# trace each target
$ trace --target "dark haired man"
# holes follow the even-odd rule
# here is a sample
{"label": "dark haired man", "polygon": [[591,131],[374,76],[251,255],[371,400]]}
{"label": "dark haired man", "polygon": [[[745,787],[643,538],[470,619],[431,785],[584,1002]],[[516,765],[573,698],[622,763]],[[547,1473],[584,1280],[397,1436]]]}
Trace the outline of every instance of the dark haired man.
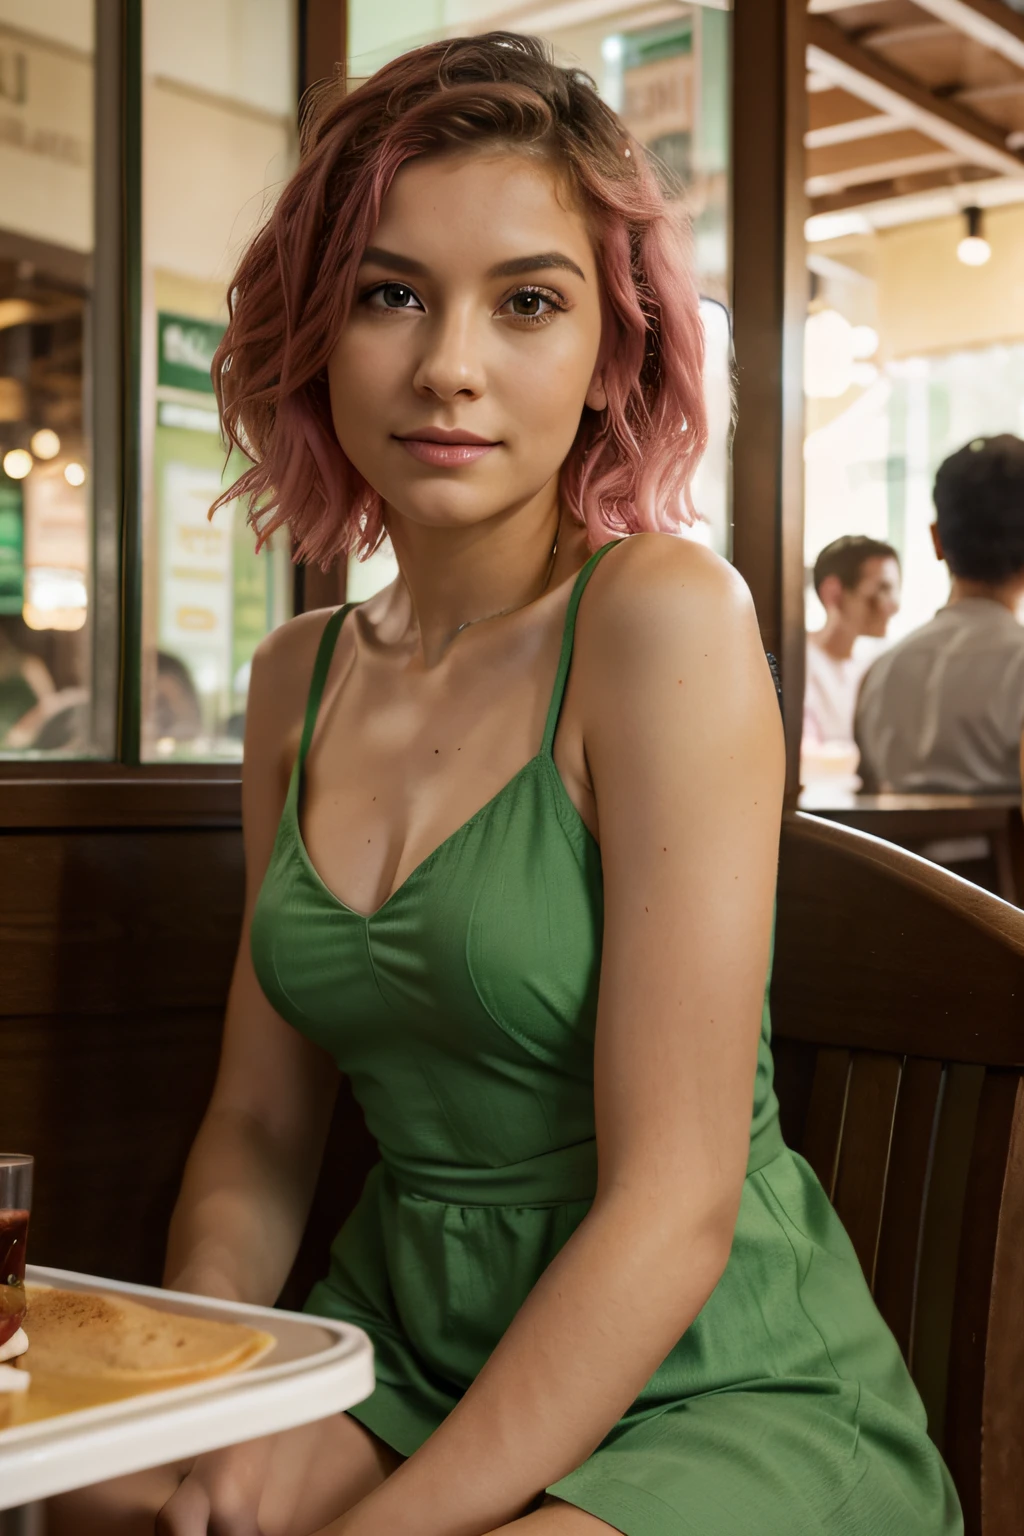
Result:
{"label": "dark haired man", "polygon": [[951,589],[947,606],[873,664],[863,682],[856,715],[856,738],[861,750],[861,773],[866,788],[901,792],[1014,793],[1020,788],[1019,751],[1024,714],[1024,629],[1016,615],[1024,593],[1024,441],[1010,434],[974,440],[941,464],[934,491],[937,519],[932,531],[936,554],[950,567]]}
{"label": "dark haired man", "polygon": [[815,563],[813,578],[815,590],[827,614],[823,629],[807,636],[807,654],[803,736],[805,758],[810,759],[816,748],[833,742],[852,746],[854,713],[864,663],[854,656],[854,643],[859,636],[885,637],[888,623],[899,607],[900,569],[897,553],[889,544],[861,535],[847,535],[822,549]]}

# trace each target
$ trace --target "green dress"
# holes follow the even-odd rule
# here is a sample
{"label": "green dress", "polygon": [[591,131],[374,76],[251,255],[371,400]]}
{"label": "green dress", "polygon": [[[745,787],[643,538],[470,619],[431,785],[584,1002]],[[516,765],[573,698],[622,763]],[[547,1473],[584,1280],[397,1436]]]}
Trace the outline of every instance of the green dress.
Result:
{"label": "green dress", "polygon": [[[333,1248],[330,1272],[309,1297],[309,1311],[359,1324],[375,1345],[376,1389],[351,1414],[404,1456],[418,1449],[471,1384],[538,1278],[586,1214],[595,1189],[593,1050],[602,936],[602,868],[599,850],[564,789],[552,755],[580,596],[606,545],[581,570],[569,604],[559,665],[541,749],[497,794],[417,866],[374,915],[360,916],[328,890],[311,864],[298,827],[303,768],[328,667],[347,607],[328,620],[313,673],[305,727],[271,861],[253,918],[251,951],[262,988],[280,1015],[331,1054],[349,1079],[382,1155]],[[595,1454],[548,1490],[630,1536],[934,1536],[963,1530],[956,1493],[926,1430],[924,1411],[893,1339],[872,1302],[853,1248],[813,1172],[781,1141],[765,1004],[748,1168],[730,1261],[711,1299]]]}

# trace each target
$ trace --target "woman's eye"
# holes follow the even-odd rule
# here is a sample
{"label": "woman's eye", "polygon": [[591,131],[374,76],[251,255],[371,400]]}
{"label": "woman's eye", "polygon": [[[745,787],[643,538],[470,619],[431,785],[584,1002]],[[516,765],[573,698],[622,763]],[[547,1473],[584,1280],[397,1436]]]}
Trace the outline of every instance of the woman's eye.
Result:
{"label": "woman's eye", "polygon": [[532,289],[524,289],[511,296],[501,308],[515,319],[531,322],[535,322],[547,320],[566,307],[555,294]]}
{"label": "woman's eye", "polygon": [[379,308],[398,310],[421,306],[413,290],[405,285],[395,282],[389,282],[376,287],[367,297],[367,301]]}

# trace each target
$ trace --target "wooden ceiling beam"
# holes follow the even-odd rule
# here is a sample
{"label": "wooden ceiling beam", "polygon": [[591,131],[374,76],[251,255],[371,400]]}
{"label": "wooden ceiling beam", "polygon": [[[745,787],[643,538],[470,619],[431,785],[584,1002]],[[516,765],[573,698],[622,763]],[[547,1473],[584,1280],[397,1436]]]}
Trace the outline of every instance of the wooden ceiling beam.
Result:
{"label": "wooden ceiling beam", "polygon": [[835,13],[869,4],[883,3],[883,0],[809,0],[808,9],[810,15]]}
{"label": "wooden ceiling beam", "polygon": [[996,83],[968,88],[956,93],[955,99],[969,107],[978,102],[989,102],[1015,98],[1024,94],[1024,75],[1019,80]]}
{"label": "wooden ceiling beam", "polygon": [[905,128],[905,122],[901,119],[886,114],[874,114],[811,128],[805,133],[804,143],[807,150],[828,148],[833,146],[875,138],[898,132]]}
{"label": "wooden ceiling beam", "polygon": [[[808,175],[833,175],[852,170],[858,172],[875,165],[887,164],[940,154],[948,161],[953,152],[938,146],[933,139],[899,123],[896,128],[880,138],[860,139],[837,144],[808,145],[807,164]],[[955,156],[956,161],[962,161],[963,157]]]}
{"label": "wooden ceiling beam", "polygon": [[1024,69],[1024,17],[999,0],[915,0],[915,4],[941,21]]}
{"label": "wooden ceiling beam", "polygon": [[958,170],[936,171],[901,177],[897,180],[869,186],[858,186],[816,196],[810,199],[810,216],[872,207],[879,204],[890,204],[899,199],[931,192],[953,191],[956,187],[966,187],[975,182],[992,184],[986,172],[970,167],[962,167]]}
{"label": "wooden ceiling beam", "polygon": [[810,71],[830,77],[835,84],[887,115],[897,116],[962,158],[1001,173],[1024,178],[1024,160],[1006,147],[1005,137],[999,129],[959,103],[935,95],[926,87],[852,40],[836,23],[819,14],[807,17],[807,64]]}
{"label": "wooden ceiling beam", "polygon": [[851,189],[875,186],[937,172],[946,174],[958,170],[962,163],[953,152],[938,150],[931,153],[905,157],[886,162],[871,163],[830,172],[809,175],[804,186],[808,196],[813,199],[841,193]]}
{"label": "wooden ceiling beam", "polygon": [[962,50],[963,44],[962,36],[944,23],[933,19],[899,26],[873,28],[869,33],[858,33],[858,40],[874,51],[884,52],[886,48],[933,42],[948,42],[951,49]]}
{"label": "wooden ceiling beam", "polygon": [[[844,91],[822,77],[816,77],[822,80],[822,90],[808,93],[807,127],[814,129],[864,120],[869,111],[863,100]],[[887,114],[878,114],[881,120],[888,120]]]}

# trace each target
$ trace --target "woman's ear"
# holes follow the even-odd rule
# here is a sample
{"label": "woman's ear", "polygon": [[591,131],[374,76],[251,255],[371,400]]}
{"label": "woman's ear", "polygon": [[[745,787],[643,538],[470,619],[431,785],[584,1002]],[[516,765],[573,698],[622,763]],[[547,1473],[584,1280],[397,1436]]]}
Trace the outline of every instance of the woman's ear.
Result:
{"label": "woman's ear", "polygon": [[595,411],[600,412],[607,408],[608,400],[601,373],[596,371],[590,384],[585,400],[586,406]]}

